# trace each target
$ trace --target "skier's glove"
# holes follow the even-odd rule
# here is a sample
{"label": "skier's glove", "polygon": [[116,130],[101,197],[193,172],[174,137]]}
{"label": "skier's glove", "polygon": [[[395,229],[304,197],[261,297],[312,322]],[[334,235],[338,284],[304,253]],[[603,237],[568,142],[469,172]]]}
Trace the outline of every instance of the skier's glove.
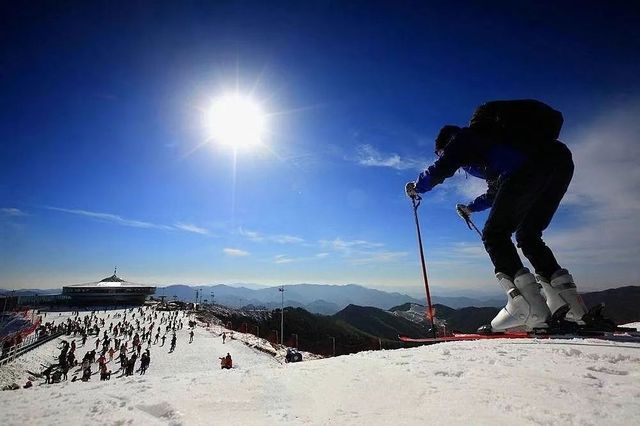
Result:
{"label": "skier's glove", "polygon": [[472,212],[466,205],[462,204],[457,204],[456,206],[456,210],[459,216],[466,221],[470,219]]}
{"label": "skier's glove", "polygon": [[410,198],[414,198],[418,196],[418,194],[416,191],[416,187],[415,182],[411,181],[407,183],[406,182],[405,189],[406,195]]}

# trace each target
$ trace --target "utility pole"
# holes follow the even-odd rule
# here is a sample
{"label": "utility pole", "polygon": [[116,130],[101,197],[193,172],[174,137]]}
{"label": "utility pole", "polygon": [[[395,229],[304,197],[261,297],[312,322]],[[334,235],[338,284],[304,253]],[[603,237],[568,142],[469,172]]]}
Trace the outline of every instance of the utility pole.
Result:
{"label": "utility pole", "polygon": [[281,320],[280,335],[281,339],[280,343],[283,344],[284,332],[283,333],[284,317],[284,291],[285,293],[284,285],[283,285],[278,289],[281,293]]}
{"label": "utility pole", "polygon": [[9,296],[9,294],[8,293],[4,293],[4,304],[3,308],[2,313],[4,313],[6,309],[7,303]]}

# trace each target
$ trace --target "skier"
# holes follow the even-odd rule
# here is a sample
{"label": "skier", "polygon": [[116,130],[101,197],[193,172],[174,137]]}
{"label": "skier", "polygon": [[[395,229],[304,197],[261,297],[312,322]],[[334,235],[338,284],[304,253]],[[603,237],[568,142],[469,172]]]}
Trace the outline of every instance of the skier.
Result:
{"label": "skier", "polygon": [[67,364],[71,367],[75,366],[77,363],[75,357],[75,353],[73,352],[69,352],[67,356]]}
{"label": "skier", "polygon": [[82,363],[82,375],[81,380],[86,382],[86,381],[90,380],[92,372],[91,371],[91,363],[87,360]]}
{"label": "skier", "polygon": [[111,371],[109,370],[107,370],[107,368],[106,364],[100,364],[99,368],[100,372],[100,379],[101,381],[110,380]]}
{"label": "skier", "polygon": [[137,359],[137,356],[135,352],[134,352],[130,359],[128,361],[127,366],[125,371],[125,375],[128,376],[132,375],[135,368],[135,364]]}
{"label": "skier", "polygon": [[120,364],[120,368],[121,370],[125,370],[128,360],[126,355],[124,352],[120,352],[119,358]]}
{"label": "skier", "polygon": [[159,346],[162,347],[163,347],[165,342],[166,337],[166,333],[165,335],[163,335],[161,339],[162,341],[161,345]]}
{"label": "skier", "polygon": [[224,331],[222,334],[222,339],[224,345],[225,343],[226,338],[226,334]]}
{"label": "skier", "polygon": [[62,374],[62,380],[68,380],[68,372],[70,368],[69,364],[65,361],[60,364],[60,370]]}
{"label": "skier", "polygon": [[190,334],[190,339],[189,343],[192,343],[193,341],[194,334],[193,330],[191,330],[189,336]]}
{"label": "skier", "polygon": [[140,375],[144,375],[150,363],[150,351],[147,349],[141,358]]}
{"label": "skier", "polygon": [[[467,216],[474,212],[492,208],[482,232],[483,243],[495,268],[496,278],[508,296],[508,303],[491,322],[491,330],[496,332],[514,329],[530,330],[547,328],[550,315],[568,303],[567,320],[581,324],[587,309],[578,294],[572,277],[566,269],[561,268],[553,254],[541,238],[543,232],[548,226],[571,181],[574,168],[571,153],[565,144],[557,140],[563,120],[562,114],[541,102],[532,100],[488,102],[477,108],[472,117],[469,127],[445,126],[440,130],[435,142],[436,161],[417,177],[417,181],[406,183],[405,192],[412,198],[433,188],[455,173],[458,168],[487,181],[488,191],[469,204],[457,206],[461,215]],[[524,267],[511,240],[514,231],[517,244],[534,267],[537,277]],[[541,296],[538,281],[542,286],[547,301]]]}
{"label": "skier", "polygon": [[175,334],[173,334],[171,341],[170,351],[168,352],[173,352],[175,350],[176,344],[177,339]]}

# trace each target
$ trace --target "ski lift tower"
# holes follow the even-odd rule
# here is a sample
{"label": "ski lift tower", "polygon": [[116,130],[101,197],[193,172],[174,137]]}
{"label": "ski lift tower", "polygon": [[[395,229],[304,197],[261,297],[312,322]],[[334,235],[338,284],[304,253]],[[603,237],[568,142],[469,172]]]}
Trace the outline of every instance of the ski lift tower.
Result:
{"label": "ski lift tower", "polygon": [[283,344],[283,340],[284,332],[283,334],[284,314],[284,291],[285,293],[284,285],[283,285],[278,289],[281,293],[281,317],[280,338],[280,343]]}

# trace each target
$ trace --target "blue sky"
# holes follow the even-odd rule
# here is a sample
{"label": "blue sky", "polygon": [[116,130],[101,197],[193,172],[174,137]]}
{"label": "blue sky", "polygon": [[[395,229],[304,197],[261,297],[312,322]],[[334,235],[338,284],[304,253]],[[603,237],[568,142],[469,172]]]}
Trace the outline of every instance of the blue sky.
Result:
{"label": "blue sky", "polygon": [[[357,283],[378,288],[422,289],[412,213],[402,187],[433,159],[433,138],[443,123],[465,124],[476,105],[491,99],[532,97],[547,101],[566,115],[562,138],[573,151],[577,169],[573,184],[547,236],[562,265],[571,270],[584,290],[638,284],[640,277],[635,261],[640,253],[638,114],[640,110],[640,37],[636,27],[640,13],[628,2],[538,2],[524,6],[521,2],[379,2],[324,2],[266,4],[262,2],[103,2],[2,6],[0,75],[0,288],[52,287],[102,278],[117,264],[121,275],[129,280],[156,283]],[[420,211],[431,283],[439,291],[496,291],[491,265],[475,234],[468,231],[455,214],[454,204],[468,201],[483,190],[482,182],[458,175],[426,196]],[[262,148],[237,153],[207,140],[201,112],[217,96],[235,88],[256,98],[269,114],[269,133]],[[481,226],[486,216],[476,215]]]}

